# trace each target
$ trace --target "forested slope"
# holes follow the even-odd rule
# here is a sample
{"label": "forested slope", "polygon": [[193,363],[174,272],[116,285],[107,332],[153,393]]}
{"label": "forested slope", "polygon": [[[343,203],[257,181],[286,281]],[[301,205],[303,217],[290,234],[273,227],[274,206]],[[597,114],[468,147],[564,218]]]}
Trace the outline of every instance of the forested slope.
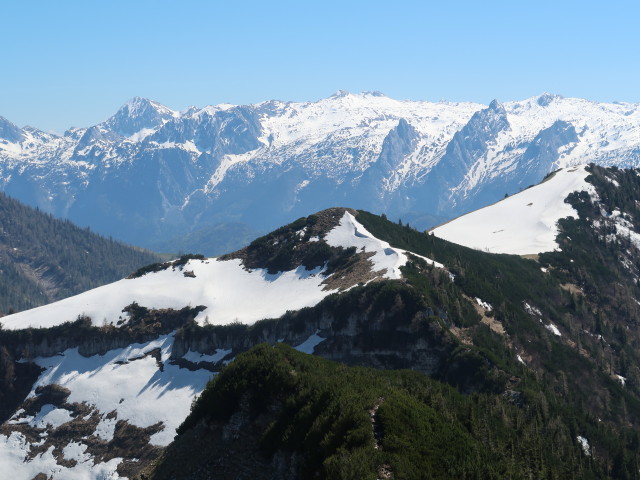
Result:
{"label": "forested slope", "polygon": [[92,233],[89,229],[81,229],[67,220],[60,220],[26,206],[0,192],[0,291],[0,313],[23,310],[48,303],[120,279],[143,265],[158,261],[158,257],[153,253],[117,242]]}
{"label": "forested slope", "polygon": [[[584,450],[576,435],[584,429],[584,415],[569,416],[556,404],[546,404],[544,397],[529,397],[521,404],[509,396],[485,394],[462,395],[453,388],[416,372],[379,370],[346,366],[300,353],[280,343],[274,347],[261,345],[240,356],[205,389],[190,415],[178,430],[179,436],[154,465],[136,478],[173,479],[245,478],[243,473],[259,479],[374,479],[379,478],[423,479],[574,478],[608,478],[610,473],[605,462],[591,458],[589,450]],[[613,429],[601,424],[593,434],[615,441]]]}

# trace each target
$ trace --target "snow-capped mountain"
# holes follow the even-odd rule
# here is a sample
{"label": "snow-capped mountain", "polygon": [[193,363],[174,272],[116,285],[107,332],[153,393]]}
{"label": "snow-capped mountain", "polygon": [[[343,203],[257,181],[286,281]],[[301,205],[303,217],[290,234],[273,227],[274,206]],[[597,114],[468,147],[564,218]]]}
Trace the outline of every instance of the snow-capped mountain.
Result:
{"label": "snow-capped mountain", "polygon": [[111,236],[148,246],[154,239],[185,234],[202,226],[241,221],[256,230],[267,230],[306,213],[341,204],[386,213],[424,227],[488,204],[540,181],[550,170],[591,162],[604,165],[637,166],[640,158],[640,105],[625,103],[606,104],[546,94],[521,101],[489,104],[406,101],[394,100],[376,92],[353,94],[341,91],[321,101],[300,103],[272,101],[247,106],[221,105],[175,111],[149,100],[135,97],[104,123],[88,128],[74,128],[59,136],[28,127],[22,129],[0,118],[0,187],[16,198]]}
{"label": "snow-capped mountain", "polygon": [[[210,259],[189,259],[180,264],[169,263],[158,266],[156,272],[135,274],[128,278],[44,306],[7,316],[2,319],[3,328],[47,328],[85,316],[90,317],[94,326],[121,322],[123,309],[134,302],[158,309],[170,308],[177,310],[186,306],[207,306],[194,319],[201,324],[225,325],[235,322],[250,324],[265,318],[276,318],[291,310],[295,310],[314,305],[331,293],[351,286],[342,284],[337,289],[331,282],[332,274],[327,273],[322,267],[302,264],[291,270],[272,272],[268,268],[255,268],[240,256],[230,258],[226,256]],[[400,268],[407,262],[406,251],[391,248],[389,244],[374,237],[349,212],[342,209],[333,209],[332,229],[328,232],[303,226],[291,234],[300,241],[321,242],[337,250],[352,248],[356,252],[369,254],[365,263],[371,271],[370,281],[378,278],[401,279]],[[272,240],[276,245],[284,240]]]}

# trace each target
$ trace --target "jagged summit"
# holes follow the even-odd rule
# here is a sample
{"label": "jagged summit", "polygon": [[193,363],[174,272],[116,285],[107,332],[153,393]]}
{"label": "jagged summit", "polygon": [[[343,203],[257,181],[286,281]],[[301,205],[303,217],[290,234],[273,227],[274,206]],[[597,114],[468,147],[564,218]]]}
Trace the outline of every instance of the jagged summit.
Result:
{"label": "jagged summit", "polygon": [[498,111],[499,111],[503,108],[499,101],[496,99],[495,99],[491,101],[488,108],[491,110]]}
{"label": "jagged summit", "polygon": [[176,113],[168,108],[158,103],[142,97],[133,97],[122,106],[115,114],[100,125],[104,128],[113,131],[122,136],[129,137],[144,131],[144,133],[150,133],[170,119],[174,117]]}
{"label": "jagged summit", "polygon": [[150,110],[156,111],[160,114],[167,114],[174,115],[177,113],[160,103],[144,97],[135,96],[125,102],[118,112],[126,112],[127,115],[131,117],[137,117],[142,116]]}

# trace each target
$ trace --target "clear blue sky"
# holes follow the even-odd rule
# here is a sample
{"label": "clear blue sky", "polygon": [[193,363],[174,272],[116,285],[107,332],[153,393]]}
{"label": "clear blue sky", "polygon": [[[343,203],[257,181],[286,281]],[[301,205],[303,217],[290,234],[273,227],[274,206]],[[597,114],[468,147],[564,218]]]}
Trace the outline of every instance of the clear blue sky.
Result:
{"label": "clear blue sky", "polygon": [[640,1],[511,0],[507,1],[347,1],[267,1],[214,0],[146,1],[5,1],[0,3],[2,57],[0,71],[0,114],[21,126],[28,124],[46,130],[62,131],[71,126],[89,126],[104,120],[128,99],[136,95],[154,99],[174,109],[220,103],[252,103],[269,99],[318,100],[341,88],[350,91],[379,90],[392,97],[404,99],[489,101],[522,99],[545,91],[602,101],[640,101]]}

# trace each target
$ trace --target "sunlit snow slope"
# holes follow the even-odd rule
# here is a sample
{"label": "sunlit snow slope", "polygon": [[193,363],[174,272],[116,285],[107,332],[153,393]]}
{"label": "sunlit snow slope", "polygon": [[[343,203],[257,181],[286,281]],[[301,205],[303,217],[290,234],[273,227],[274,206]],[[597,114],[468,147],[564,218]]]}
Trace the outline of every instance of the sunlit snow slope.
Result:
{"label": "sunlit snow slope", "polygon": [[[239,260],[219,261],[215,259],[191,260],[182,269],[176,268],[147,274],[139,278],[125,279],[52,304],[23,312],[3,318],[2,322],[5,328],[47,327],[74,320],[80,315],[90,316],[94,325],[116,324],[121,316],[124,320],[128,316],[121,311],[133,302],[149,308],[179,308],[202,305],[207,307],[196,319],[201,323],[207,318],[210,323],[220,325],[233,322],[252,323],[260,319],[280,316],[288,309],[297,309],[315,304],[331,292],[324,291],[322,283],[324,279],[319,270],[308,271],[303,267],[287,272],[282,272],[272,275],[261,269],[250,271],[244,269]],[[196,277],[184,276],[184,272],[192,272]]]}
{"label": "sunlit snow slope", "polygon": [[542,183],[511,196],[497,203],[462,216],[432,230],[434,235],[449,241],[476,249],[497,253],[506,253],[523,255],[551,251],[557,248],[555,240],[558,233],[557,223],[559,219],[577,215],[576,211],[564,201],[571,192],[578,191],[594,192],[593,186],[584,181],[588,174],[583,165],[561,170]]}
{"label": "sunlit snow slope", "polygon": [[[68,390],[69,395],[61,405],[44,404],[32,415],[20,409],[7,423],[16,429],[8,435],[0,435],[0,472],[14,471],[16,478],[33,478],[40,472],[53,479],[121,479],[116,470],[124,458],[104,452],[116,438],[139,436],[147,437],[150,446],[166,446],[172,441],[176,428],[189,412],[190,405],[196,395],[201,392],[212,374],[206,369],[188,370],[169,363],[173,335],[165,335],[153,341],[110,351],[103,355],[83,357],[75,347],[53,357],[33,359],[43,370],[25,403],[37,400],[40,389],[54,386],[59,391]],[[83,432],[83,438],[69,438],[69,432]],[[26,431],[38,439],[28,438],[20,429],[35,427]],[[159,349],[156,359],[148,353]]]}

